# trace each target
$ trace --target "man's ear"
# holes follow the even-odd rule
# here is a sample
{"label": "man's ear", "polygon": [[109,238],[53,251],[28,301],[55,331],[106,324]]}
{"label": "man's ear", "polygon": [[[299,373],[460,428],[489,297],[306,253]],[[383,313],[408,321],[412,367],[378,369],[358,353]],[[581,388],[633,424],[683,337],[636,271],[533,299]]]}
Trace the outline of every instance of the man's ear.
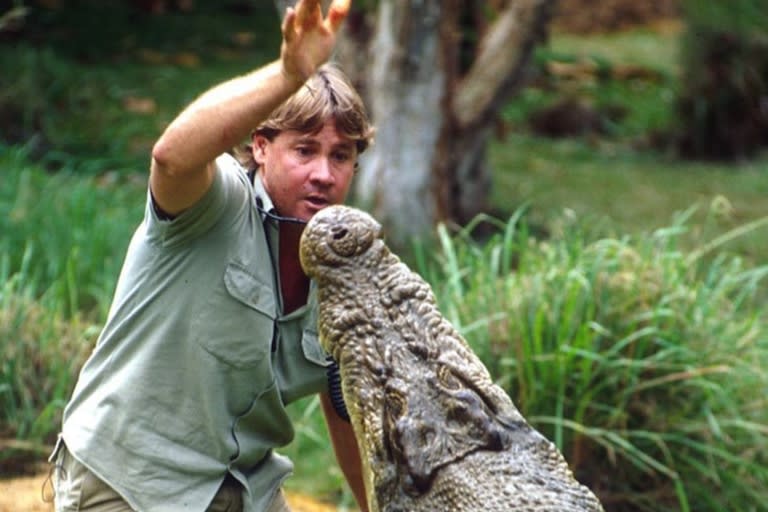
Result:
{"label": "man's ear", "polygon": [[254,134],[252,138],[252,143],[251,147],[252,155],[255,161],[259,167],[263,166],[266,159],[266,148],[269,142],[267,138],[263,136],[258,134]]}

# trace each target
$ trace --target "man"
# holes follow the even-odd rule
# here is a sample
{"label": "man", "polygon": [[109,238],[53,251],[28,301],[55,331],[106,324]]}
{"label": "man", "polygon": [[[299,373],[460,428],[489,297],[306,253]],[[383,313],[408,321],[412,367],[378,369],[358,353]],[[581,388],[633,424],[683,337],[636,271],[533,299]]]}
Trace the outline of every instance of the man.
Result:
{"label": "man", "polygon": [[[64,415],[62,434],[53,455],[56,510],[64,511],[289,510],[279,488],[293,466],[272,450],[291,441],[294,434],[284,405],[319,391],[336,455],[362,509],[366,509],[359,456],[350,425],[340,418],[328,397],[327,362],[316,336],[316,300],[313,288],[299,265],[298,244],[303,224],[320,209],[345,200],[359,154],[369,144],[372,132],[359,97],[338,70],[325,64],[334,46],[336,35],[349,9],[349,0],[334,0],[324,20],[318,0],[302,0],[284,16],[281,58],[258,70],[216,86],[195,100],[170,124],[153,148],[145,218],[131,240],[104,330],[83,369]],[[249,174],[227,151],[251,134]]]}

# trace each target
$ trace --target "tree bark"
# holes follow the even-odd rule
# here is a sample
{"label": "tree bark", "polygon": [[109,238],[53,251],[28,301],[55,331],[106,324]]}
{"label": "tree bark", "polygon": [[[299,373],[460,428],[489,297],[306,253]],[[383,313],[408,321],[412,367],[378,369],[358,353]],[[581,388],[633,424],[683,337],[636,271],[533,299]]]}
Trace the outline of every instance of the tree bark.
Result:
{"label": "tree bark", "polygon": [[373,38],[366,78],[367,95],[372,117],[376,126],[376,142],[366,155],[356,184],[357,200],[385,225],[393,241],[401,241],[410,236],[429,232],[437,217],[437,201],[432,189],[432,165],[438,158],[437,151],[441,128],[444,124],[443,101],[447,79],[442,62],[440,34],[441,12],[441,0],[382,0],[378,8],[376,29]]}
{"label": "tree bark", "polygon": [[535,44],[545,38],[545,28],[551,16],[554,0],[517,0],[508,3],[482,37],[474,60],[466,73],[455,77],[453,84],[446,92],[446,103],[450,122],[444,126],[438,149],[441,158],[433,163],[433,174],[437,180],[438,220],[464,224],[486,209],[491,183],[491,170],[487,163],[487,149],[499,111],[516,94],[523,82]]}
{"label": "tree bark", "polygon": [[[377,130],[376,142],[364,160],[356,188],[357,200],[386,226],[393,242],[399,243],[428,234],[437,222],[464,224],[486,209],[491,182],[491,171],[487,163],[487,150],[499,110],[519,89],[535,43],[543,37],[554,0],[520,0],[497,2],[497,16],[483,28],[479,42],[467,50],[467,18],[478,15],[490,2],[450,0],[380,0],[378,7],[375,29],[367,60],[366,95]],[[482,24],[475,22],[473,29],[480,30]]]}

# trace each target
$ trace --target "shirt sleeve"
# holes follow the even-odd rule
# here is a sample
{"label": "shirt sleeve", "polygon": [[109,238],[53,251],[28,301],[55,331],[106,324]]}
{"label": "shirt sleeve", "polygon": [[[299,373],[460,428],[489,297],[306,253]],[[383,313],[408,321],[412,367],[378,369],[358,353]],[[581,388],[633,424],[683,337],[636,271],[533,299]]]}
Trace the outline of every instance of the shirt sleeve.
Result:
{"label": "shirt sleeve", "polygon": [[203,235],[224,218],[230,218],[243,212],[253,200],[253,193],[245,171],[231,155],[225,154],[216,159],[214,180],[205,195],[193,206],[171,219],[163,219],[154,207],[151,193],[148,188],[144,219],[147,236],[152,243],[167,247],[185,244]]}

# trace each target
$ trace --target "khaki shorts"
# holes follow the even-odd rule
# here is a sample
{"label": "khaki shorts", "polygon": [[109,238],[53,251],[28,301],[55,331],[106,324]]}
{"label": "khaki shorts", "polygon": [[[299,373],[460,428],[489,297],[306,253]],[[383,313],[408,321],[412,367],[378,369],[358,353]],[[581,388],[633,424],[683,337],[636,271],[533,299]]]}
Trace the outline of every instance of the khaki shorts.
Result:
{"label": "khaki shorts", "polygon": [[[125,500],[107,484],[72,456],[61,440],[51,458],[54,465],[52,475],[55,512],[135,512]],[[227,476],[206,512],[243,512],[243,495],[241,485],[233,477]],[[281,490],[280,491],[266,512],[291,512]]]}

